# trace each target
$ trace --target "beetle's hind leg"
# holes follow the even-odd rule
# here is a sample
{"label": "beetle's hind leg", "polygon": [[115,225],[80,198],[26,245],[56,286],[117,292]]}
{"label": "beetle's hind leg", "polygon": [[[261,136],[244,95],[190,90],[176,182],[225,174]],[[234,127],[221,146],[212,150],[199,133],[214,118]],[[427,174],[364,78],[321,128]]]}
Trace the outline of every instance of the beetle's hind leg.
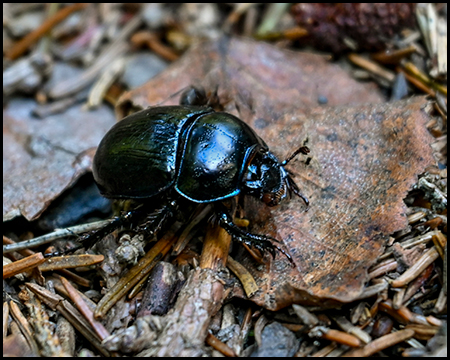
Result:
{"label": "beetle's hind leg", "polygon": [[119,228],[124,226],[133,216],[133,210],[121,215],[122,216],[117,216],[112,219],[111,222],[101,228],[85,234],[78,236],[77,240],[78,244],[72,248],[62,251],[58,251],[50,253],[43,255],[46,257],[62,256],[75,251],[84,247],[84,248],[88,249],[95,245],[99,241],[115,230]]}
{"label": "beetle's hind leg", "polygon": [[167,221],[173,217],[177,206],[176,201],[173,200],[164,204],[160,207],[155,209],[149,209],[149,206],[144,205],[133,210],[122,213],[120,216],[116,217],[107,225],[96,233],[87,235],[88,239],[82,241],[84,247],[89,248],[93,246],[98,241],[113,231],[122,227],[133,229],[137,232],[143,232],[150,236],[156,233],[167,223]]}
{"label": "beetle's hind leg", "polygon": [[272,242],[276,242],[279,243],[279,241],[271,236],[258,234],[253,234],[243,230],[236,225],[232,220],[232,218],[228,210],[221,204],[218,206],[216,206],[216,213],[218,217],[218,221],[220,226],[226,230],[234,239],[247,245],[253,247],[257,249],[263,253],[267,250],[275,259],[276,250],[277,250],[284,254],[292,264],[294,264],[291,256],[278,246],[273,244]]}
{"label": "beetle's hind leg", "polygon": [[114,217],[110,223],[99,229],[81,236],[78,240],[78,245],[66,251],[47,254],[46,257],[59,256],[83,248],[88,249],[92,247],[99,241],[114,231],[121,228],[129,228],[139,232],[144,232],[148,234],[152,234],[158,232],[174,215],[177,205],[175,201],[170,201],[159,208],[151,210],[146,205],[142,205],[133,210],[124,212],[119,216]]}
{"label": "beetle's hind leg", "polygon": [[152,235],[158,232],[166,225],[167,221],[171,219],[174,215],[177,207],[177,203],[175,201],[171,201],[159,208],[155,209],[147,215],[135,230],[138,232],[144,232],[148,234],[148,235]]}

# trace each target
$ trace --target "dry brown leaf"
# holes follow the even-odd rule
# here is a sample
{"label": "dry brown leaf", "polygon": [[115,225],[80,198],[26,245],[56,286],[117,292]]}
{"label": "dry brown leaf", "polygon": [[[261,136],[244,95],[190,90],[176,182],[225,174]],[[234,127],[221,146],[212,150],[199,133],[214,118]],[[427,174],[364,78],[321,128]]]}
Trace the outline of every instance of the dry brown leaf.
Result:
{"label": "dry brown leaf", "polygon": [[[252,273],[260,282],[261,292],[255,296],[254,301],[271,309],[277,309],[293,302],[325,304],[327,300],[352,301],[364,291],[364,284],[367,280],[367,270],[382,252],[389,234],[407,226],[406,207],[402,200],[417,180],[417,176],[433,161],[430,145],[431,138],[425,127],[428,118],[422,109],[426,104],[425,98],[417,98],[407,101],[385,104],[338,108],[316,109],[305,115],[285,115],[266,131],[261,129],[260,133],[266,140],[276,154],[285,154],[288,148],[294,148],[300,144],[304,136],[308,135],[311,152],[315,158],[308,167],[302,161],[294,161],[289,168],[297,175],[296,180],[311,202],[310,210],[302,214],[302,202],[294,200],[273,210],[268,211],[252,200],[245,210],[251,222],[257,225],[252,231],[271,234],[283,240],[297,267],[292,269],[284,258],[278,257],[271,267]],[[258,214],[258,219],[253,219],[253,214]],[[291,129],[284,132],[280,129]],[[280,135],[276,136],[277,128]]]}
{"label": "dry brown leaf", "polygon": [[[252,225],[252,231],[272,235],[283,241],[297,266],[293,269],[283,255],[265,267],[257,269],[251,260],[241,259],[251,270],[257,279],[261,290],[251,300],[269,309],[275,310],[293,303],[313,303],[325,305],[336,300],[346,302],[360,295],[367,279],[367,270],[381,253],[388,234],[404,227],[407,223],[402,200],[421,172],[433,161],[429,144],[431,139],[425,127],[427,116],[422,110],[427,102],[422,98],[387,104],[372,104],[383,101],[372,84],[362,84],[355,81],[343,70],[320,56],[281,50],[266,44],[234,39],[195,47],[177,63],[149,83],[125,95],[118,110],[123,115],[130,106],[144,107],[157,104],[176,104],[179,97],[173,95],[189,85],[203,85],[209,93],[218,88],[219,99],[226,104],[227,111],[236,113],[235,106],[239,109],[239,116],[253,127],[280,159],[285,158],[308,138],[313,160],[309,166],[299,159],[294,160],[289,167],[302,191],[311,201],[311,209],[305,214],[301,200],[296,199],[275,209],[269,209],[257,201],[248,200],[245,208]],[[353,105],[344,107],[317,107],[318,97],[326,97],[329,105]],[[366,102],[373,105],[357,105]]]}
{"label": "dry brown leaf", "polygon": [[[178,61],[146,84],[127,93],[121,97],[117,110],[119,119],[126,115],[130,107],[145,107],[157,105],[178,105],[180,91],[192,85],[200,85],[210,92],[218,90],[219,97],[229,113],[234,113],[246,121],[249,115],[259,116],[260,121],[268,122],[275,121],[279,116],[288,112],[291,108],[301,112],[311,107],[317,106],[322,99],[326,99],[328,105],[353,105],[365,103],[378,103],[384,101],[375,84],[358,82],[339,66],[329,62],[325,56],[279,49],[266,43],[234,39],[222,38],[222,40],[212,43],[203,43],[193,47]],[[239,115],[235,110],[239,107]]]}

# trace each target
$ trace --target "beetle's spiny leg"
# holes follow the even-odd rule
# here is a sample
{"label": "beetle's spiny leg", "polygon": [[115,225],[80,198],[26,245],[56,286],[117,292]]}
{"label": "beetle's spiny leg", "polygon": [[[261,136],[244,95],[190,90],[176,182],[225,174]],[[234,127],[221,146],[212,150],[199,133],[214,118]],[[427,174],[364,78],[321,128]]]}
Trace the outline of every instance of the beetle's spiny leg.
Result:
{"label": "beetle's spiny leg", "polygon": [[274,247],[284,255],[285,255],[293,267],[295,267],[295,263],[294,263],[292,258],[290,254],[289,254],[284,250],[276,245],[273,245]]}
{"label": "beetle's spiny leg", "polygon": [[120,215],[113,218],[110,223],[95,231],[80,236],[78,240],[79,244],[73,248],[63,251],[47,254],[46,257],[60,256],[79,249],[83,247],[88,249],[95,245],[99,241],[114,231],[122,227],[132,227],[133,221],[137,224],[142,223],[144,215],[147,221],[137,227],[138,231],[143,231],[148,232],[151,226],[151,232],[154,233],[160,230],[169,219],[173,216],[176,206],[176,202],[173,201],[156,210],[146,217],[147,211],[145,207],[140,207],[137,209],[125,212]]}
{"label": "beetle's spiny leg", "polygon": [[147,215],[143,223],[136,228],[137,232],[142,231],[148,233],[152,235],[160,231],[169,219],[173,217],[175,212],[176,207],[176,203],[177,202],[173,201],[165,205],[161,208],[157,209],[153,212],[151,214]]}
{"label": "beetle's spiny leg", "polygon": [[218,217],[220,226],[224,228],[235,239],[249,246],[254,247],[263,253],[267,251],[275,258],[276,253],[275,249],[279,250],[282,254],[286,256],[289,261],[295,266],[292,260],[292,257],[279,247],[271,242],[272,241],[280,243],[277,239],[267,235],[253,234],[245,231],[241,229],[233,222],[231,217],[222,205],[215,207],[219,209],[218,213]]}
{"label": "beetle's spiny leg", "polygon": [[[276,254],[275,251],[275,246],[268,240],[264,239],[264,240],[252,238],[250,240],[249,237],[233,234],[232,233],[233,238],[238,241],[243,243],[248,246],[253,247],[262,252],[262,253],[268,250],[274,259]],[[253,235],[255,234],[251,234],[247,233],[249,235]]]}
{"label": "beetle's spiny leg", "polygon": [[62,256],[75,251],[79,249],[84,247],[87,249],[93,246],[96,242],[100,240],[113,231],[118,228],[124,223],[122,217],[114,217],[111,222],[101,228],[91,232],[82,235],[78,237],[78,245],[69,249],[62,251],[58,251],[47,254],[45,254],[45,257],[49,257]]}
{"label": "beetle's spiny leg", "polygon": [[80,244],[77,245],[69,249],[60,251],[56,251],[49,253],[44,254],[44,257],[47,258],[53,257],[57,257],[65,255],[70,252],[73,252],[84,247],[84,245]]}
{"label": "beetle's spiny leg", "polygon": [[118,216],[114,217],[111,222],[102,228],[91,233],[85,234],[79,241],[84,248],[88,249],[95,245],[99,241],[117,229],[131,222],[136,216],[141,215],[141,211],[130,211]]}
{"label": "beetle's spiny leg", "polygon": [[302,194],[297,190],[294,189],[293,192],[304,201],[306,205],[306,210],[304,211],[308,211],[309,209],[309,200]]}
{"label": "beetle's spiny leg", "polygon": [[[270,237],[263,235],[259,235],[248,233],[246,233],[245,237],[239,235],[231,234],[233,238],[251,247],[253,247],[263,253],[267,250],[272,256],[275,260],[276,250],[277,250],[285,256],[289,261],[295,268],[295,264],[290,256],[287,252],[267,239]],[[250,240],[248,239],[250,236]]]}

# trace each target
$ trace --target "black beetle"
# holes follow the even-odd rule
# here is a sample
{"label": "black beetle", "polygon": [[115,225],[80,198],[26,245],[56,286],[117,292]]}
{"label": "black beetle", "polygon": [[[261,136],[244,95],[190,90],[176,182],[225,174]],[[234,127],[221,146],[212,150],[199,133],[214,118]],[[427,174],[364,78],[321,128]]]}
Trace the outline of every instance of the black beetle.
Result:
{"label": "black beetle", "polygon": [[271,207],[295,193],[309,205],[307,198],[300,193],[298,188],[284,167],[293,156],[300,152],[307,154],[310,150],[303,145],[292,157],[280,163],[262,139],[248,125],[238,118],[228,113],[215,111],[207,106],[180,105],[152,107],[132,114],[114,125],[106,134],[99,145],[93,161],[93,175],[102,195],[114,199],[165,199],[163,206],[155,212],[152,221],[155,228],[173,215],[177,201],[180,197],[196,203],[213,203],[219,224],[236,239],[262,250],[269,250],[274,257],[276,247],[269,241],[277,239],[268,236],[252,234],[242,230],[235,225],[228,209],[222,202],[243,192],[255,196]]}

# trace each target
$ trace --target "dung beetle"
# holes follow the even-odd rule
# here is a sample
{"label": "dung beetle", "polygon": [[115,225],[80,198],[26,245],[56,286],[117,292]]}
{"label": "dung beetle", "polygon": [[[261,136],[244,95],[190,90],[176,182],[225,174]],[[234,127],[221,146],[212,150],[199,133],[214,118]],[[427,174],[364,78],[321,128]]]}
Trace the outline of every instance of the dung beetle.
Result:
{"label": "dung beetle", "polygon": [[[256,197],[269,206],[275,206],[293,193],[302,198],[305,203],[309,204],[307,198],[300,193],[299,189],[284,167],[298,152],[306,154],[310,151],[306,146],[302,146],[287,160],[280,162],[254,130],[240,119],[226,112],[217,112],[208,106],[179,105],[151,107],[128,116],[113,126],[100,142],[93,161],[93,171],[94,179],[102,195],[114,199],[138,199],[139,201],[162,202],[162,206],[152,213],[151,226],[158,228],[169,218],[173,217],[178,203],[184,199],[196,203],[213,203],[219,225],[239,241],[255,247],[262,251],[267,250],[275,257],[275,248],[281,250],[270,241],[278,241],[270,236],[249,233],[234,225],[230,211],[223,203],[242,192]],[[181,104],[185,104],[187,97],[199,99],[190,92],[182,99]],[[122,220],[118,219],[105,233],[120,224]]]}

